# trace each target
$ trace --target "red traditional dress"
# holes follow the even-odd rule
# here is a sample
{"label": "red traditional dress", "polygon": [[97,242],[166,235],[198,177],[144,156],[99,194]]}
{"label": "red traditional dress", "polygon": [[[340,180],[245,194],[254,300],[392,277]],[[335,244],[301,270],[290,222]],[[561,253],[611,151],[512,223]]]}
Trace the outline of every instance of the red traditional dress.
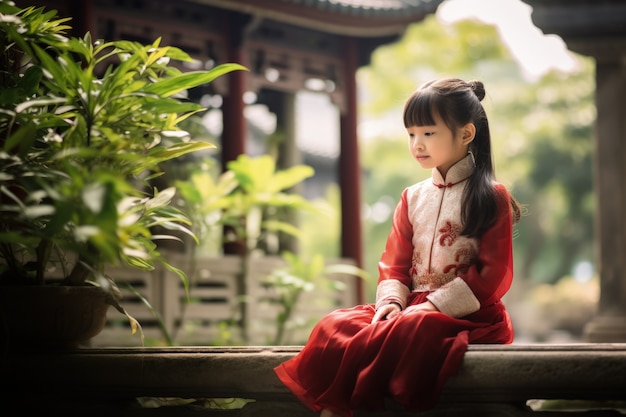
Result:
{"label": "red traditional dress", "polygon": [[[298,355],[275,368],[276,375],[304,404],[315,411],[326,409],[347,417],[356,409],[383,409],[386,396],[392,398],[410,411],[426,410],[435,404],[446,380],[457,372],[469,343],[511,343],[513,339],[512,324],[501,299],[510,287],[513,275],[512,236],[512,212],[509,193],[503,185],[496,183],[498,210],[496,222],[480,239],[461,236],[461,201],[464,186],[473,169],[472,157],[466,157],[451,168],[444,179],[436,168],[432,170],[432,178],[418,183],[404,190],[394,213],[392,226],[384,252],[380,258],[376,303],[335,311],[321,319],[312,331],[308,341]],[[402,312],[393,318],[371,324],[376,307],[393,302],[402,305]],[[440,311],[417,310],[411,306],[430,300]]]}

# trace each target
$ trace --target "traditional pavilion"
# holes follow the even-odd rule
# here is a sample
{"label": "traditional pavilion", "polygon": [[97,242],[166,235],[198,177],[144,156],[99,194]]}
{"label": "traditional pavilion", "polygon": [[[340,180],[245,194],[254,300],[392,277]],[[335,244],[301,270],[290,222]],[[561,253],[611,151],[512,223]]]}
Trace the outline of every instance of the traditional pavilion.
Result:
{"label": "traditional pavilion", "polygon": [[[78,35],[90,31],[94,38],[115,39],[121,38],[149,42],[160,36],[163,44],[179,46],[206,64],[236,62],[247,66],[251,71],[229,74],[211,87],[224,97],[221,157],[223,165],[246,151],[243,95],[247,91],[255,91],[259,100],[277,115],[278,125],[289,139],[281,151],[283,167],[299,163],[294,141],[294,97],[296,92],[309,88],[313,79],[329,95],[340,110],[340,148],[338,181],[341,189],[342,221],[341,256],[362,264],[360,172],[357,135],[357,105],[355,71],[368,63],[372,52],[377,47],[397,40],[409,24],[421,21],[426,15],[434,13],[442,0],[85,0],[16,1],[21,5],[42,5],[59,10],[61,15],[74,16],[72,24]],[[601,282],[601,297],[597,318],[589,324],[586,334],[589,341],[626,342],[626,223],[623,219],[626,208],[626,53],[626,2],[619,0],[522,0],[533,7],[533,22],[545,32],[559,34],[571,50],[595,58],[597,66],[597,113],[595,178],[597,201],[597,221],[598,260]]]}

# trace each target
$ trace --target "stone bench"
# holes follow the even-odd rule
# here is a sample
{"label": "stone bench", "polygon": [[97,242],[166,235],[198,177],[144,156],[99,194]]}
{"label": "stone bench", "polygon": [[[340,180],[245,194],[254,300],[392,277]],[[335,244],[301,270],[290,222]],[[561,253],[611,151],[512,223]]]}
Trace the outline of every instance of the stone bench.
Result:
{"label": "stone bench", "polygon": [[[84,348],[71,353],[44,353],[4,354],[2,362],[6,409],[12,409],[11,402],[30,414],[62,412],[66,415],[149,416],[203,416],[308,417],[317,415],[301,405],[278,380],[271,369],[296,354],[300,347],[268,347],[93,348]],[[534,400],[577,400],[568,405],[583,406],[594,411],[571,411],[566,415],[603,416],[619,415],[614,401],[626,408],[626,344],[518,345],[472,345],[467,352],[460,372],[447,383],[438,407],[419,416],[523,416],[546,415],[548,411],[534,411],[529,405]],[[210,399],[235,397],[253,400],[240,409],[218,410],[206,407]],[[357,412],[354,417],[395,416],[415,416],[403,411],[390,402],[388,410],[381,412]],[[141,407],[137,399],[155,401],[164,406],[157,408]],[[189,398],[190,404],[182,405],[177,402]]]}

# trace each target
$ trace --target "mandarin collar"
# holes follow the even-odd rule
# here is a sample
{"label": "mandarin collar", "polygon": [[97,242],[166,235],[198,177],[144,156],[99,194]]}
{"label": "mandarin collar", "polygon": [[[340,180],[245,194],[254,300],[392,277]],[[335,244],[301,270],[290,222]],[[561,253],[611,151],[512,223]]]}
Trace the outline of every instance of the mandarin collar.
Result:
{"label": "mandarin collar", "polygon": [[434,185],[440,188],[453,186],[467,179],[472,173],[474,169],[474,161],[471,154],[468,153],[468,155],[453,165],[448,171],[445,180],[437,168],[432,168],[432,180]]}

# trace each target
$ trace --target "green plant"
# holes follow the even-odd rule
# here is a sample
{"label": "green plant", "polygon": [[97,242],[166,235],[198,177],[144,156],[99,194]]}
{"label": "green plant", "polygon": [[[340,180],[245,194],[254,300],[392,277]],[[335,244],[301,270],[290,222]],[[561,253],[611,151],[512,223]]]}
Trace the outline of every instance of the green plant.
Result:
{"label": "green plant", "polygon": [[[226,242],[239,242],[241,266],[236,285],[240,309],[237,313],[242,340],[247,343],[246,305],[249,291],[246,285],[250,257],[257,253],[272,256],[273,241],[279,240],[276,235],[279,231],[299,238],[301,232],[297,225],[290,223],[283,210],[306,211],[320,217],[329,209],[314,203],[289,190],[313,174],[313,169],[305,165],[299,165],[284,169],[277,169],[274,159],[268,155],[253,157],[242,155],[227,165],[228,170],[220,174],[211,173],[209,164],[201,164],[199,169],[191,174],[188,180],[177,184],[194,221],[194,227],[199,235],[206,239],[216,238],[219,248]],[[287,250],[282,252],[283,266],[276,269],[260,283],[273,295],[266,300],[279,308],[276,318],[276,331],[270,343],[277,345],[284,343],[287,328],[294,327],[293,313],[299,302],[302,293],[323,289],[341,292],[343,283],[332,278],[337,274],[349,275],[367,279],[369,275],[362,269],[347,263],[327,264],[322,255],[316,254],[306,261],[306,256]],[[207,253],[205,243],[201,253]]]}
{"label": "green plant", "polygon": [[192,172],[187,180],[177,181],[176,185],[180,192],[189,215],[193,222],[194,233],[198,237],[203,253],[209,253],[221,256],[223,247],[223,226],[227,222],[228,212],[231,202],[229,196],[239,185],[232,171],[228,170],[220,174],[211,173],[209,164],[202,164]]}
{"label": "green plant", "polygon": [[[187,286],[187,276],[182,270],[170,264],[160,252],[156,240],[176,238],[176,232],[194,237],[189,218],[171,204],[176,191],[173,186],[158,191],[151,182],[162,174],[160,164],[186,154],[214,146],[206,142],[192,140],[187,132],[179,128],[179,122],[204,109],[199,105],[181,98],[186,90],[205,84],[228,72],[246,69],[238,64],[224,64],[207,71],[181,72],[174,63],[193,60],[186,53],[175,47],[161,46],[158,38],[151,46],[128,41],[92,42],[89,32],[82,38],[66,36],[67,19],[57,18],[56,12],[32,7],[21,9],[3,1],[0,5],[0,188],[0,284],[45,285],[51,269],[61,270],[62,284],[77,285],[93,284],[113,292],[116,284],[103,273],[106,265],[124,265],[150,271],[159,263],[180,276]],[[166,232],[156,235],[156,227]]]}
{"label": "green plant", "polygon": [[[236,285],[239,305],[238,320],[242,341],[247,342],[248,338],[246,277],[248,273],[249,258],[256,250],[267,254],[278,232],[298,236],[299,228],[285,220],[283,210],[319,212],[320,208],[299,195],[287,191],[314,174],[313,169],[305,165],[298,165],[283,169],[277,169],[274,159],[268,155],[253,157],[241,155],[227,164],[227,170],[216,178],[209,172],[201,170],[191,174],[189,180],[177,183],[188,208],[204,236],[211,235],[211,231],[218,230],[221,243],[236,243],[241,257],[241,271],[238,275]],[[260,249],[260,242],[265,242],[265,249]]]}
{"label": "green plant", "polygon": [[264,285],[271,288],[274,295],[267,301],[279,307],[276,319],[276,333],[271,344],[276,345],[281,345],[285,343],[285,334],[292,321],[294,311],[298,304],[303,293],[309,293],[315,290],[327,287],[334,291],[345,291],[345,283],[331,278],[337,274],[344,274],[369,280],[369,274],[364,270],[354,265],[345,263],[327,264],[323,256],[319,254],[314,255],[310,260],[306,261],[291,252],[287,251],[281,254],[286,266],[275,270],[264,280]]}
{"label": "green plant", "polygon": [[232,171],[239,185],[235,192],[229,196],[230,204],[225,221],[232,229],[235,234],[229,238],[235,241],[240,240],[245,243],[246,251],[250,252],[256,249],[259,243],[263,239],[267,240],[271,233],[280,232],[296,236],[300,233],[297,226],[282,220],[279,215],[279,209],[302,210],[317,211],[319,209],[301,196],[288,190],[314,174],[313,168],[306,165],[297,165],[283,169],[277,169],[274,159],[268,155],[264,155],[253,158],[246,155],[240,155],[237,159],[228,163],[228,169]]}

